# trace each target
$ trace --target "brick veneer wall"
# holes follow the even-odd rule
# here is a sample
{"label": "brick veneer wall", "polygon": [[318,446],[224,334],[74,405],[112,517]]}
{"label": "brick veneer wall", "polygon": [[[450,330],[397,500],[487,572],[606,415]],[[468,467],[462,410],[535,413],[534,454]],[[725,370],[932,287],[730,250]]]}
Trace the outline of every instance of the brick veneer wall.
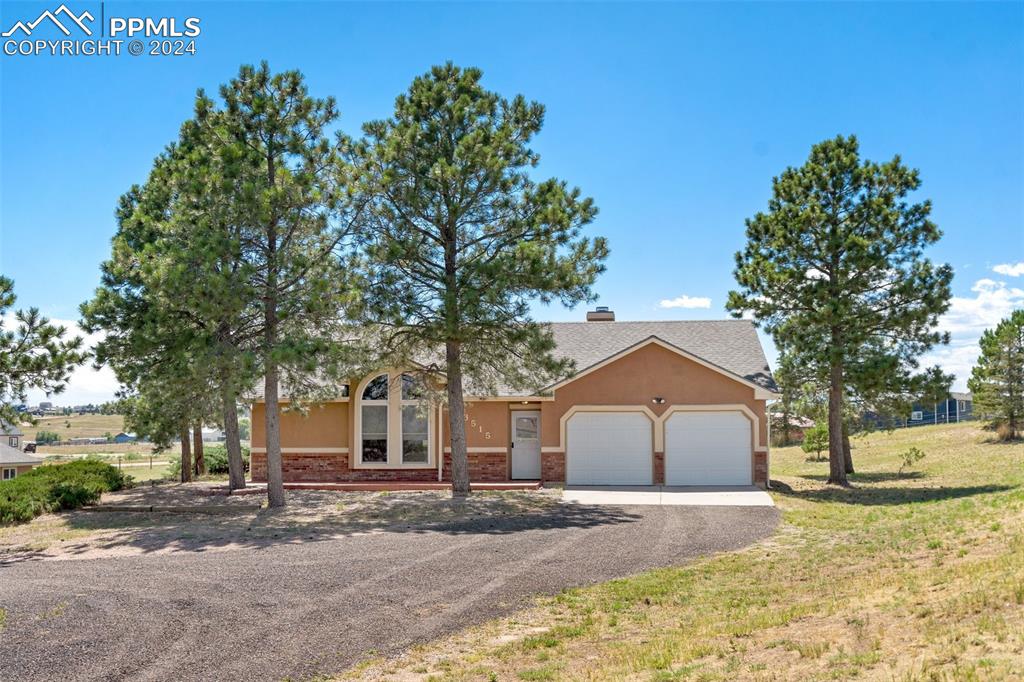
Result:
{"label": "brick veneer wall", "polygon": [[542,452],[541,457],[541,478],[542,482],[565,482],[565,454],[562,452]]}
{"label": "brick veneer wall", "polygon": [[[282,453],[283,480],[287,482],[347,482],[370,481],[437,481],[437,467],[410,469],[350,469],[349,464],[349,455],[345,453]],[[499,482],[508,480],[506,452],[490,453],[468,453],[469,467],[471,481]],[[265,482],[267,475],[265,453],[251,453],[251,475],[254,482]],[[451,455],[446,453],[443,472],[445,481],[451,481]]]}
{"label": "brick veneer wall", "polygon": [[664,485],[665,481],[665,466],[664,453],[660,452],[655,452],[653,458],[653,483],[656,485]]}
{"label": "brick veneer wall", "polygon": [[754,480],[755,484],[763,488],[768,488],[768,452],[761,451],[754,454]]}
{"label": "brick veneer wall", "polygon": [[[476,453],[467,453],[470,481],[493,482],[509,481],[507,458],[507,452]],[[450,481],[451,477],[452,458],[451,453],[446,453],[444,457],[443,470],[443,480]]]}

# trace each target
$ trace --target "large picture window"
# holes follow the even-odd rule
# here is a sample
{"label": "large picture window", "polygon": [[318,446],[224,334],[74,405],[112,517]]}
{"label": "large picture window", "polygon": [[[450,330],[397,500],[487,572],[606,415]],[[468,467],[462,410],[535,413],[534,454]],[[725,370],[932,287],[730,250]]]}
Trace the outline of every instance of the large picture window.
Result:
{"label": "large picture window", "polygon": [[424,402],[424,393],[418,379],[410,374],[390,374],[384,373],[375,377],[365,385],[360,396],[359,413],[360,420],[359,435],[360,451],[359,464],[385,466],[431,466],[432,457],[430,408]]}

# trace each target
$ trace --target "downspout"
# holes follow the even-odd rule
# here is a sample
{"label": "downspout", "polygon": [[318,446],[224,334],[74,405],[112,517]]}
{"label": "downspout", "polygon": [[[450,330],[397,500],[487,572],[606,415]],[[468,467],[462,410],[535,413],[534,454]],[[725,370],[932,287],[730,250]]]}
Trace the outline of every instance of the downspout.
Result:
{"label": "downspout", "polygon": [[[765,490],[771,489],[770,484],[770,460],[772,423],[770,413],[770,408],[767,401],[765,401],[765,413],[767,424],[767,442],[765,443],[766,477]],[[784,436],[784,437],[788,443],[788,431]],[[784,428],[789,426],[787,424],[783,424]]]}
{"label": "downspout", "polygon": [[443,482],[443,463],[444,459],[443,436],[443,406],[439,405],[437,409],[437,478],[438,482]]}

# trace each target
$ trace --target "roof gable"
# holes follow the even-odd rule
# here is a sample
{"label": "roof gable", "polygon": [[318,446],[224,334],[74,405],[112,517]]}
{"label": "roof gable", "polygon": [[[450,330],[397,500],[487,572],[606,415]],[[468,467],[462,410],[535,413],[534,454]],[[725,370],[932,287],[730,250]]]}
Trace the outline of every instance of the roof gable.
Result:
{"label": "roof gable", "polygon": [[764,392],[773,392],[765,386],[749,379],[736,374],[707,360],[665,341],[657,336],[651,336],[588,367],[580,369],[576,374],[546,388],[545,390],[554,390],[571,383],[641,349],[652,345],[656,345],[748,387],[763,394],[758,397],[765,397]]}
{"label": "roof gable", "polygon": [[771,392],[778,391],[753,323],[746,320],[693,320],[687,321],[609,322],[552,323],[550,327],[556,342],[556,354],[574,360],[578,373],[653,338],[746,382]]}

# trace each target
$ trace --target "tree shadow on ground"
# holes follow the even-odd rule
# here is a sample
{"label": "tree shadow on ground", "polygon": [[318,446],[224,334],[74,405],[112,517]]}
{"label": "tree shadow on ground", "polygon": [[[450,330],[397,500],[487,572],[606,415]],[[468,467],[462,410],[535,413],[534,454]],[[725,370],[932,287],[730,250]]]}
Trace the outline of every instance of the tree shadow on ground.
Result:
{"label": "tree shadow on ground", "polygon": [[880,506],[939,501],[1015,490],[1018,486],[995,484],[952,487],[943,486],[911,488],[857,487],[843,488],[835,486],[826,486],[804,489],[797,489],[783,482],[772,480],[771,485],[773,492],[796,499],[800,499],[817,502],[835,502],[871,506]]}
{"label": "tree shadow on ground", "polygon": [[409,520],[369,515],[347,517],[340,515],[328,520],[297,517],[294,509],[270,510],[239,507],[212,514],[189,512],[123,512],[79,510],[62,514],[67,525],[60,531],[73,539],[55,540],[46,551],[0,551],[0,567],[27,560],[48,558],[57,554],[64,557],[95,557],[126,556],[164,552],[202,552],[227,549],[259,549],[339,539],[365,533],[440,533],[452,535],[503,535],[535,530],[580,529],[635,522],[643,517],[616,507],[554,504],[539,510],[474,514],[478,509],[459,507],[464,503],[447,500],[435,504],[439,511],[446,511],[455,517],[438,520],[423,517]]}
{"label": "tree shadow on ground", "polygon": [[[866,483],[873,483],[895,481],[906,481],[923,479],[927,476],[924,472],[916,471],[907,471],[902,474],[891,472],[868,472],[849,474],[850,481],[855,485],[859,482]],[[827,481],[828,477],[826,474],[802,474],[801,478],[823,482]]]}

